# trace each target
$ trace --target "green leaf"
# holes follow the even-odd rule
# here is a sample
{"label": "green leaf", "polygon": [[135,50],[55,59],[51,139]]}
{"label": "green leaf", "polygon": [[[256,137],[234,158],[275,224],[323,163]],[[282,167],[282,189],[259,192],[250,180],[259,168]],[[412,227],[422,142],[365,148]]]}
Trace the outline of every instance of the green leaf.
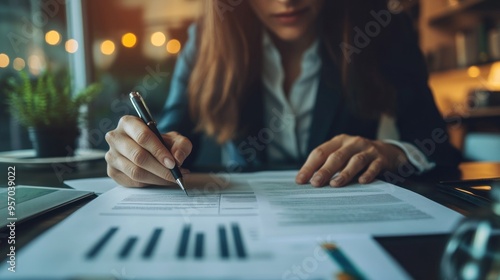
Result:
{"label": "green leaf", "polygon": [[100,84],[91,84],[72,98],[70,90],[71,86],[69,76],[67,72],[57,73],[47,70],[32,83],[29,74],[25,71],[21,72],[18,79],[12,78],[8,80],[7,100],[11,114],[19,120],[23,125],[28,127],[45,126],[53,126],[76,125],[79,115],[79,110],[81,106],[89,103],[98,95],[102,88]]}

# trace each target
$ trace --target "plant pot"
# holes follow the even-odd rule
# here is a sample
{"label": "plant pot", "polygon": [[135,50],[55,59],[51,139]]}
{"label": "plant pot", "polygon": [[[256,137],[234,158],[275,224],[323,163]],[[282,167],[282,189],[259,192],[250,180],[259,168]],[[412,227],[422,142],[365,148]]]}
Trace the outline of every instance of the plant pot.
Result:
{"label": "plant pot", "polygon": [[55,127],[46,126],[40,127],[28,127],[29,137],[36,152],[36,157],[42,158],[53,157],[63,157],[74,156],[74,152],[76,148],[76,141],[79,135],[78,127],[69,125],[71,126]]}

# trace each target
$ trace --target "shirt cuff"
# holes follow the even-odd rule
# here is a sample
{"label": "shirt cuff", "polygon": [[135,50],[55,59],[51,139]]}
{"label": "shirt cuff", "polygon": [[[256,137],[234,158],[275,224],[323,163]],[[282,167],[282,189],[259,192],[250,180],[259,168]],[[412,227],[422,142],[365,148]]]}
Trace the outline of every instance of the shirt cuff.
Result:
{"label": "shirt cuff", "polygon": [[417,174],[421,174],[422,173],[430,170],[434,168],[436,164],[434,162],[430,162],[424,154],[413,145],[409,143],[392,140],[383,140],[384,143],[392,144],[398,147],[403,150],[411,164],[416,167],[418,171]]}

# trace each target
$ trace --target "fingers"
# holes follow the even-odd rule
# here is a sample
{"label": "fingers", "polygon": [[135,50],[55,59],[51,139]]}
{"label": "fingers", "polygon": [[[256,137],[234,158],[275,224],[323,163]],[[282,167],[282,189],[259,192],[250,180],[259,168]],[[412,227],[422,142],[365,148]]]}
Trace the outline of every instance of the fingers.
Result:
{"label": "fingers", "polygon": [[[365,171],[359,179],[359,183],[370,183],[383,169],[388,168],[388,164],[390,156],[390,152],[385,152],[382,146],[378,145],[373,141],[360,137],[356,137],[345,135],[340,135],[323,144],[311,152],[306,162],[299,172],[296,178],[297,183],[302,184],[306,183],[310,180],[311,184],[316,187],[325,186],[330,180],[330,185],[334,187],[338,187],[346,185],[357,175],[365,170]],[[331,180],[332,176],[339,171],[338,176]]]}
{"label": "fingers", "polygon": [[175,166],[175,162],[173,156],[163,144],[151,130],[145,125],[143,121],[136,117],[132,116],[123,116],[120,120],[118,127],[123,129],[124,132],[135,142],[140,146],[151,154],[158,162],[166,167],[166,168],[171,169]]}
{"label": "fingers", "polygon": [[191,152],[192,150],[192,144],[190,140],[176,132],[170,132],[161,136],[164,137],[163,138],[167,144],[170,148],[171,155],[172,153],[176,161],[179,166],[183,164],[184,161]]}
{"label": "fingers", "polygon": [[[143,121],[136,117],[130,116],[125,116],[121,118],[117,128],[107,133],[106,138],[110,148],[105,157],[108,164],[108,175],[123,186],[165,185],[175,181],[169,169],[173,168],[177,164],[182,164],[186,158],[191,153],[192,147],[191,142],[185,137],[175,132],[168,133],[162,136],[165,140],[158,139],[156,135]],[[183,174],[190,172],[186,169],[180,169]],[[172,154],[176,155],[175,160]],[[173,152],[169,152],[169,147]]]}
{"label": "fingers", "polygon": [[333,175],[343,168],[346,164],[360,149],[360,147],[353,145],[348,145],[337,150],[329,155],[326,161],[311,179],[311,184],[316,187],[324,186],[328,182],[329,182]]}
{"label": "fingers", "polygon": [[359,179],[359,183],[366,184],[372,182],[376,177],[383,169],[383,164],[381,159],[377,159],[372,162],[369,166],[367,170],[361,175]]}
{"label": "fingers", "polygon": [[299,184],[304,184],[308,182],[311,178],[317,169],[321,167],[325,162],[331,153],[340,148],[342,144],[343,136],[337,136],[331,140],[321,145],[312,151],[308,157],[306,161],[300,170],[296,178],[296,182]]}
{"label": "fingers", "polygon": [[115,165],[120,164],[120,160],[126,159],[133,164],[165,180],[172,181],[173,179],[169,171],[165,166],[158,162],[156,158],[154,157],[146,150],[126,135],[123,135],[120,140],[115,143],[108,153],[109,153],[108,158],[109,156],[108,163]]}
{"label": "fingers", "polygon": [[119,185],[127,187],[144,187],[148,185],[146,184],[136,182],[131,179],[126,175],[120,171],[109,165],[107,167],[107,173],[109,177],[113,178]]}
{"label": "fingers", "polygon": [[351,181],[357,174],[363,170],[373,161],[377,158],[377,154],[372,151],[366,151],[355,154],[349,161],[343,170],[334,179],[330,181],[330,185],[334,187],[339,187],[344,185]]}
{"label": "fingers", "polygon": [[183,173],[183,175],[191,173],[191,171],[189,169],[183,168],[182,167],[180,168],[179,169],[182,175]]}
{"label": "fingers", "polygon": [[146,170],[135,164],[123,156],[110,150],[106,154],[106,159],[108,163],[108,176],[112,178],[120,184],[124,186],[137,187],[141,187],[149,185],[167,185],[173,183],[173,178],[168,169],[163,168],[165,175],[163,175],[166,179],[158,176]]}

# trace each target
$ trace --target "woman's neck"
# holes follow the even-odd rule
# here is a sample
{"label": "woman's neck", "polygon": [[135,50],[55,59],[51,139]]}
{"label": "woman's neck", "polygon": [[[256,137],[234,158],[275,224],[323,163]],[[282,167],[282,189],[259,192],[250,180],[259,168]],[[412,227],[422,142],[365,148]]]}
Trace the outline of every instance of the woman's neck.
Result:
{"label": "woman's neck", "polygon": [[281,58],[282,66],[285,75],[283,85],[283,89],[287,97],[289,97],[290,91],[292,86],[296,79],[300,76],[301,70],[301,64],[303,55],[306,50],[312,45],[315,40],[317,35],[316,32],[308,32],[306,36],[298,40],[292,41],[284,41],[278,38],[273,34],[271,36],[272,41],[278,50],[280,54]]}
{"label": "woman's neck", "polygon": [[303,54],[312,44],[316,38],[316,32],[311,32],[304,37],[294,41],[284,41],[272,34],[271,38],[274,44],[280,53],[282,59],[287,59],[295,57],[301,58]]}

